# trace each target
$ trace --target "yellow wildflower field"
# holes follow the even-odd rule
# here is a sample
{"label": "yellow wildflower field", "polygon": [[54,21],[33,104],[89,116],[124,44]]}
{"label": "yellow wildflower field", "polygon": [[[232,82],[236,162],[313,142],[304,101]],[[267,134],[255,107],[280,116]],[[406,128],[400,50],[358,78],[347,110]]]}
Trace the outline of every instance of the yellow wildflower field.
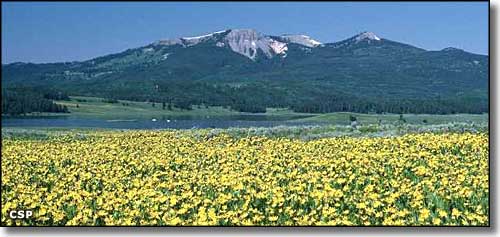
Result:
{"label": "yellow wildflower field", "polygon": [[[489,225],[488,133],[431,133],[411,134],[395,137],[347,137],[325,138],[307,141],[297,139],[257,137],[234,138],[226,134],[211,136],[197,136],[181,131],[100,131],[83,138],[68,135],[44,140],[26,139],[2,139],[2,182],[1,197],[3,225],[32,225],[36,226],[57,225],[83,226],[104,225],[185,225],[247,225],[270,226],[322,225],[341,226],[380,225]],[[24,220],[9,219],[8,210],[33,209],[33,218]]]}

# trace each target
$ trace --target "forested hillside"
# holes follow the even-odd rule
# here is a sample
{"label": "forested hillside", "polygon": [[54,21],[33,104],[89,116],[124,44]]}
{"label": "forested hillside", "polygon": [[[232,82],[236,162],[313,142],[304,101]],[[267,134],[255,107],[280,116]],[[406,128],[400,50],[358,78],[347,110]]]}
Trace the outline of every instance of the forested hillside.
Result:
{"label": "forested hillside", "polygon": [[336,43],[320,43],[307,36],[266,36],[250,30],[227,30],[204,36],[159,41],[146,46],[81,62],[41,64],[15,63],[2,66],[2,81],[4,89],[24,87],[33,88],[42,87],[70,95],[93,96],[107,98],[171,103],[177,107],[187,109],[194,105],[209,105],[226,106],[238,111],[255,112],[264,112],[266,107],[288,107],[297,112],[323,113],[340,111],[388,113],[488,113],[488,56],[473,54],[458,49],[448,48],[438,51],[430,51],[379,37],[372,33],[366,32]]}

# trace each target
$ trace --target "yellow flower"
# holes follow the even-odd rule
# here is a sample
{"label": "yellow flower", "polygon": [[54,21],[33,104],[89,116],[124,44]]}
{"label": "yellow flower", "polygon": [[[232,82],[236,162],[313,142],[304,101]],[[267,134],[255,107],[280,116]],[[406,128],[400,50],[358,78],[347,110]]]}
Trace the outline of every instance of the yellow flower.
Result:
{"label": "yellow flower", "polygon": [[443,210],[439,210],[438,213],[439,217],[444,218],[442,217],[447,217],[448,216],[447,212]]}
{"label": "yellow flower", "polygon": [[159,200],[162,204],[163,203],[167,201],[168,199],[168,197],[166,196],[162,196],[164,197],[160,197]]}
{"label": "yellow flower", "polygon": [[208,213],[208,217],[213,221],[217,220],[217,216],[215,212],[215,209],[211,208],[210,208]]}
{"label": "yellow flower", "polygon": [[452,215],[453,217],[457,217],[461,215],[461,213],[458,209],[454,208],[452,210]]}
{"label": "yellow flower", "polygon": [[171,220],[170,225],[177,225],[181,223],[182,221],[179,217],[175,217],[175,218]]}
{"label": "yellow flower", "polygon": [[185,214],[186,212],[187,214],[188,209],[184,208],[181,208],[180,211],[179,209],[177,213],[181,215]]}
{"label": "yellow flower", "polygon": [[103,210],[99,210],[96,214],[99,216],[106,216],[108,213],[107,212]]}
{"label": "yellow flower", "polygon": [[177,197],[175,196],[170,196],[170,205],[174,206],[175,205],[177,204]]}
{"label": "yellow flower", "polygon": [[[216,135],[213,130],[192,130],[144,131],[108,131],[60,132],[43,139],[13,139],[8,136],[2,137],[2,189],[2,223],[9,226],[19,223],[8,218],[8,210],[30,208],[35,212],[30,224],[37,225],[204,225],[264,225],[271,224],[290,225],[436,225],[487,225],[489,221],[487,201],[489,192],[488,153],[488,132],[432,133],[419,133],[385,137],[334,137],[306,140],[269,136],[234,135],[232,130],[218,130]],[[459,209],[451,205],[459,202],[464,203]],[[429,197],[440,202],[426,202]]]}
{"label": "yellow flower", "polygon": [[430,210],[426,208],[425,208],[421,210],[420,213],[420,217],[422,217],[424,219],[428,218],[430,215]]}
{"label": "yellow flower", "polygon": [[38,215],[41,216],[42,216],[46,215],[47,211],[47,209],[43,207],[39,209],[41,210],[38,211]]}
{"label": "yellow flower", "polygon": [[358,203],[356,207],[359,209],[365,209],[367,207],[365,203]]}

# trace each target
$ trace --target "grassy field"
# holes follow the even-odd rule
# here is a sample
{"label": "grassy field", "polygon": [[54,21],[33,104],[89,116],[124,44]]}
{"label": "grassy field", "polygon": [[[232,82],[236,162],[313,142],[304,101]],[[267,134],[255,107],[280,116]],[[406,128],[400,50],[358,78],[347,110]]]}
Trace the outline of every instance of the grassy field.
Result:
{"label": "grassy field", "polygon": [[[301,119],[299,121],[327,122],[333,124],[349,124],[349,118],[351,115],[357,118],[357,121],[362,124],[377,124],[379,123],[384,124],[398,122],[400,121],[400,114],[365,114],[340,112],[336,113],[323,114]],[[447,115],[429,114],[404,114],[403,117],[405,123],[414,124],[441,124],[454,122],[457,123],[481,123],[488,122],[488,114],[451,114]]]}
{"label": "grassy field", "polygon": [[[344,137],[386,137],[401,136],[406,134],[431,133],[435,133],[439,134],[452,132],[457,133],[471,132],[474,133],[480,132],[485,133],[489,133],[488,123],[458,123],[431,124],[384,124],[380,125],[376,124],[362,124],[354,128],[348,125],[322,124],[324,125],[308,125],[265,127],[241,128],[236,127],[232,128],[182,129],[161,129],[165,131],[178,131],[198,137],[209,136],[216,136],[220,134],[226,134],[236,138],[254,137],[252,136],[275,138],[285,138],[305,140],[311,140],[323,138]],[[42,140],[64,136],[71,134],[78,136],[82,134],[87,134],[82,136],[87,138],[89,133],[94,134],[98,134],[102,132],[119,131],[129,131],[128,129],[86,128],[69,128],[47,127],[31,127],[27,128],[17,127],[2,127],[2,138],[6,138],[20,140]]]}
{"label": "grassy field", "polygon": [[[67,116],[78,118],[120,119],[143,119],[160,118],[163,116],[183,116],[200,117],[223,116],[230,116],[250,114],[251,113],[242,113],[218,106],[211,106],[207,107],[203,106],[192,106],[193,110],[183,110],[173,107],[170,111],[168,107],[164,110],[161,103],[154,103],[155,107],[149,102],[143,102],[120,100],[116,103],[105,102],[102,98],[90,97],[85,97],[75,96],[69,101],[57,101],[56,103],[67,106],[71,113],[67,114]],[[274,116],[286,116],[307,115],[309,114],[299,114],[286,109],[269,108],[265,115]]]}
{"label": "grassy field", "polygon": [[[223,107],[217,107],[193,106],[193,110],[181,110],[177,108],[173,108],[172,110],[162,109],[162,104],[156,102],[154,108],[150,102],[140,102],[119,100],[119,103],[111,103],[103,102],[103,98],[87,97],[71,97],[71,101],[57,101],[58,104],[66,105],[71,113],[63,115],[78,118],[88,118],[125,120],[128,119],[146,119],[166,117],[171,116],[186,116],[206,118],[222,116],[257,115],[255,114],[237,112]],[[282,108],[268,108],[265,116],[288,118],[298,122],[316,122],[341,125],[346,125],[350,124],[349,116],[357,117],[358,123],[365,124],[391,124],[400,122],[400,114],[363,114],[343,112],[323,114],[318,114],[296,113],[290,110]],[[404,114],[403,118],[407,124],[441,124],[454,122],[455,123],[488,123],[488,114],[455,114],[451,115],[415,114]],[[125,107],[123,103],[129,104]]]}

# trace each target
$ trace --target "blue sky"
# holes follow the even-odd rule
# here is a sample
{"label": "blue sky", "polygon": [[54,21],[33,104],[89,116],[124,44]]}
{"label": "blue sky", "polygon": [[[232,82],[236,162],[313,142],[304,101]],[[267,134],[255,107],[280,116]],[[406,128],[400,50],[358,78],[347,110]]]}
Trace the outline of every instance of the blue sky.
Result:
{"label": "blue sky", "polygon": [[450,46],[481,54],[488,54],[488,2],[408,2],[358,2],[291,2],[285,3],[245,2],[241,3],[219,2],[198,2],[184,3],[162,2],[61,2],[43,3],[21,2],[2,2],[2,63],[22,62],[54,62],[84,60],[145,45],[160,39],[199,35],[229,28],[252,28],[266,34],[277,35],[288,33],[306,34],[322,42],[333,42],[345,39],[363,31],[372,31],[381,37],[409,44],[429,50],[438,50]]}

